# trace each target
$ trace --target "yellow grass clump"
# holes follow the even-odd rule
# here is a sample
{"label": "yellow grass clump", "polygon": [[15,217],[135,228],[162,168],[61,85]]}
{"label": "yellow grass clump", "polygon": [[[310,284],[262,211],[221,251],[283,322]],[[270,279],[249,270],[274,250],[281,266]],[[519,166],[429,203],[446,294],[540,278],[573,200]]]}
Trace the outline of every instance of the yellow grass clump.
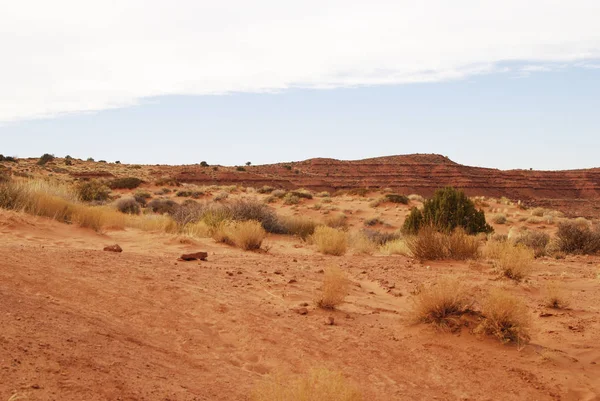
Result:
{"label": "yellow grass clump", "polygon": [[260,249],[262,243],[266,236],[266,232],[260,222],[251,220],[246,221],[232,222],[225,221],[210,230],[213,238],[216,242],[221,242],[236,246],[245,250],[255,250]]}
{"label": "yellow grass clump", "polygon": [[312,241],[317,247],[319,252],[330,255],[341,256],[347,251],[347,236],[345,232],[326,226],[319,226],[315,228],[314,234],[311,237]]}
{"label": "yellow grass clump", "polygon": [[324,309],[332,309],[344,302],[344,300],[348,292],[350,283],[344,272],[338,266],[333,266],[325,270],[322,290],[316,300],[317,306]]}
{"label": "yellow grass clump", "polygon": [[494,263],[497,270],[506,277],[519,281],[529,275],[533,269],[534,251],[523,245],[514,245],[509,242],[505,242],[495,246],[494,255],[495,262]]}
{"label": "yellow grass clump", "polygon": [[482,305],[482,313],[484,319],[476,330],[477,332],[495,336],[504,343],[513,342],[519,346],[527,343],[530,338],[530,334],[531,320],[526,306],[522,300],[500,289],[494,289],[484,301]]}
{"label": "yellow grass clump", "polygon": [[358,232],[351,235],[349,235],[349,239],[350,247],[354,249],[358,254],[368,255],[372,255],[377,249],[377,245],[362,232]]}
{"label": "yellow grass clump", "polygon": [[459,326],[461,317],[470,310],[472,303],[465,288],[457,280],[443,279],[422,291],[416,296],[413,310],[415,321],[425,323],[430,323],[442,329],[455,328]]}
{"label": "yellow grass clump", "polygon": [[284,231],[288,234],[297,236],[304,240],[314,233],[317,223],[313,219],[303,216],[286,216],[280,218],[280,222],[282,226]]}
{"label": "yellow grass clump", "polygon": [[389,241],[384,244],[380,246],[380,252],[386,255],[401,255],[411,257],[413,256],[405,240],[403,239],[397,239],[395,240]]}
{"label": "yellow grass clump", "polygon": [[281,376],[271,376],[257,385],[251,396],[251,401],[362,401],[363,399],[359,391],[349,384],[345,378],[339,373],[324,369],[313,369],[301,378],[292,378]]}
{"label": "yellow grass clump", "polygon": [[420,229],[417,235],[407,238],[407,246],[414,257],[421,260],[435,260],[450,259],[457,260],[476,259],[479,255],[479,246],[480,242],[477,237],[468,235],[462,229],[458,228],[449,234],[437,232],[433,227],[426,226]]}

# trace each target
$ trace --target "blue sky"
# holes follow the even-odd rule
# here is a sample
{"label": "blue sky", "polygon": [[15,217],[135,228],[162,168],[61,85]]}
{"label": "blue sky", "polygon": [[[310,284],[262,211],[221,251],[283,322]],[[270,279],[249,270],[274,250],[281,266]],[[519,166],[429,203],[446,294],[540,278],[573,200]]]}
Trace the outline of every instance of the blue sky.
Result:
{"label": "blue sky", "polygon": [[560,169],[600,166],[595,153],[599,147],[600,65],[599,0],[458,0],[451,2],[444,0],[305,0],[301,2],[274,0],[180,0],[167,6],[163,0],[123,0],[115,3],[102,0],[24,0],[5,5],[0,13],[0,89],[0,153],[25,157],[49,153],[132,163],[208,163],[234,165],[250,161],[255,164],[320,157],[351,159],[410,153],[440,153],[462,164],[504,168]]}
{"label": "blue sky", "polygon": [[471,77],[459,81],[330,89],[292,89],[276,93],[193,96],[168,96],[145,99],[139,105],[97,112],[79,113],[54,118],[8,123],[0,127],[1,153],[37,157],[43,153],[135,163],[189,164],[205,160],[212,164],[237,165],[251,160],[254,164],[320,157],[352,159],[407,153],[440,153],[462,164],[501,168],[565,169],[599,167],[600,129],[600,69],[577,67],[523,74],[518,65],[510,65],[511,71]]}

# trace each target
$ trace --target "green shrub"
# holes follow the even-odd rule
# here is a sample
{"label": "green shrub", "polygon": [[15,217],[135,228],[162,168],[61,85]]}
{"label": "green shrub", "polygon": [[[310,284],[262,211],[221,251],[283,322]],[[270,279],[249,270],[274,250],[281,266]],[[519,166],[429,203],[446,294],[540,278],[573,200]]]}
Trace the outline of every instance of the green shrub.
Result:
{"label": "green shrub", "polygon": [[152,196],[149,192],[140,190],[137,190],[134,195],[134,199],[140,204],[144,206],[146,205],[148,198],[149,200]]}
{"label": "green shrub", "polygon": [[132,197],[122,198],[117,201],[115,207],[121,212],[127,214],[140,214],[140,206],[138,202]]}
{"label": "green shrub", "polygon": [[203,167],[209,167],[209,164],[205,161],[201,161],[200,166]]}
{"label": "green shrub", "polygon": [[493,232],[493,228],[486,223],[484,211],[476,209],[474,203],[462,192],[451,187],[447,187],[437,191],[432,198],[424,202],[422,211],[413,208],[403,227],[404,231],[408,233],[415,233],[422,225],[430,225],[437,230],[449,233],[458,227],[462,227],[468,234],[475,234],[480,232],[489,233]]}
{"label": "green shrub", "polygon": [[94,159],[92,157],[88,157],[90,158],[87,158],[87,162],[94,162]]}
{"label": "green shrub", "polygon": [[290,192],[291,193],[287,193],[284,198],[284,204],[287,205],[295,205],[299,203],[300,202],[300,198],[298,196],[294,195]]}
{"label": "green shrub", "polygon": [[594,230],[587,222],[581,221],[569,221],[565,222],[561,222],[558,226],[557,237],[559,250],[566,253],[581,254],[594,254],[600,251],[600,231],[597,226]]}
{"label": "green shrub", "polygon": [[140,179],[135,177],[126,177],[122,178],[118,178],[114,179],[107,184],[112,189],[134,189],[138,187],[144,182]]}
{"label": "green shrub", "polygon": [[79,184],[76,189],[80,200],[88,202],[97,201],[104,201],[108,200],[110,193],[110,189],[105,185],[101,182],[96,180],[85,182]]}
{"label": "green shrub", "polygon": [[9,156],[5,156],[1,154],[0,155],[0,162],[9,162],[16,163],[17,161],[18,160],[14,157]]}
{"label": "green shrub", "polygon": [[243,172],[247,170],[245,168],[241,166],[237,166],[236,169],[236,171]]}
{"label": "green shrub", "polygon": [[47,154],[42,155],[38,161],[37,164],[40,165],[44,165],[54,160],[55,158],[55,156],[51,154],[45,153]]}

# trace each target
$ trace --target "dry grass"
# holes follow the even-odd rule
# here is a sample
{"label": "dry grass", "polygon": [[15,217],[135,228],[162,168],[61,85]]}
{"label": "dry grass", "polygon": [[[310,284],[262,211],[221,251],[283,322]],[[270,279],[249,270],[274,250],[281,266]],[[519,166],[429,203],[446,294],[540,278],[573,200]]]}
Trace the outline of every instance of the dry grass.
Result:
{"label": "dry grass", "polygon": [[314,234],[310,237],[312,241],[317,247],[319,252],[330,255],[341,256],[347,251],[347,236],[345,232],[326,226],[319,226],[315,228]]}
{"label": "dry grass", "polygon": [[305,376],[298,378],[292,378],[280,376],[270,376],[256,387],[251,397],[251,401],[360,401],[363,399],[360,393],[352,386],[347,381],[340,373],[330,371],[326,369],[313,369]]}
{"label": "dry grass", "polygon": [[567,296],[565,292],[561,286],[557,283],[551,283],[547,285],[545,292],[545,305],[550,308],[557,309],[561,309],[565,308],[569,305],[569,301],[567,300]]}
{"label": "dry grass", "polygon": [[438,232],[432,227],[426,226],[419,230],[418,234],[407,239],[406,243],[412,255],[420,260],[439,260],[448,259],[459,260],[476,259],[479,255],[479,238],[467,235],[460,227],[450,234],[446,234]]}
{"label": "dry grass", "polygon": [[354,249],[357,253],[367,255],[372,255],[377,249],[377,244],[372,241],[364,232],[358,232],[349,236],[350,247]]}
{"label": "dry grass", "polygon": [[522,300],[502,290],[494,289],[484,301],[482,305],[482,312],[484,319],[476,330],[477,332],[495,336],[504,343],[512,342],[517,344],[518,346],[526,344],[530,338],[530,334],[531,320],[526,306]]}
{"label": "dry grass", "polygon": [[386,242],[386,243],[380,246],[380,252],[386,255],[401,255],[411,257],[413,256],[405,240],[403,239],[397,239],[395,240]]}
{"label": "dry grass", "polygon": [[291,216],[287,217],[280,217],[280,223],[283,229],[286,234],[295,235],[299,237],[304,240],[314,233],[317,223],[313,220],[307,217],[301,216]]}
{"label": "dry grass", "polygon": [[509,242],[498,243],[497,248],[495,251],[495,267],[500,273],[509,278],[520,281],[532,272],[534,257],[534,252],[530,249],[522,245],[514,245]]}
{"label": "dry grass", "polygon": [[437,328],[450,329],[460,326],[460,320],[462,316],[470,310],[472,304],[467,292],[458,280],[443,279],[434,284],[421,292],[416,297],[413,311],[415,320],[418,322],[434,324]]}
{"label": "dry grass", "polygon": [[325,309],[334,309],[339,305],[343,303],[348,292],[350,283],[345,274],[338,266],[333,266],[326,269],[324,273],[324,279],[321,293],[315,301],[318,307]]}
{"label": "dry grass", "polygon": [[266,236],[266,232],[260,222],[251,220],[246,221],[224,221],[216,226],[209,229],[212,237],[215,241],[237,246],[238,247],[245,250],[255,250],[260,249],[262,243]]}

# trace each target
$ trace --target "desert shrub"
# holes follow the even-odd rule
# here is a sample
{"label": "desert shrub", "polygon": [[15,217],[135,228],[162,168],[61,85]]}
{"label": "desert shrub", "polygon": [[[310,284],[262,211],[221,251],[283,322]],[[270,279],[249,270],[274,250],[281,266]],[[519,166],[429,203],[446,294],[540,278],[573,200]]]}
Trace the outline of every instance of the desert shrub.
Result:
{"label": "desert shrub", "polygon": [[5,162],[18,163],[18,159],[14,157],[9,156],[5,156],[1,154],[0,155],[0,162]]}
{"label": "desert shrub", "polygon": [[352,188],[347,191],[347,194],[350,195],[365,197],[371,191],[367,188]]}
{"label": "desert shrub", "polygon": [[555,309],[562,309],[568,306],[569,304],[568,300],[565,293],[561,287],[558,283],[551,283],[546,286],[545,292],[545,306]]}
{"label": "desert shrub", "polygon": [[287,193],[285,190],[279,189],[275,189],[277,190],[272,191],[271,195],[277,198],[281,198],[280,199],[285,197]]}
{"label": "desert shrub", "polygon": [[90,157],[85,160],[88,162],[94,162],[94,158]]}
{"label": "desert shrub", "polygon": [[37,163],[38,165],[42,166],[48,163],[48,162],[52,162],[55,158],[55,156],[51,154],[45,153],[40,158]]}
{"label": "desert shrub", "polygon": [[413,312],[415,320],[418,322],[433,324],[439,328],[450,329],[460,326],[461,317],[471,309],[472,303],[465,288],[456,280],[443,279],[432,285],[428,288],[420,292],[415,299]]}
{"label": "desert shrub", "polygon": [[493,223],[498,224],[506,224],[507,220],[507,218],[505,214],[501,213],[496,213],[498,214],[494,214],[491,219]]}
{"label": "desert shrub", "polygon": [[292,170],[292,166],[290,165],[284,165],[283,167],[288,170]]}
{"label": "desert shrub", "polygon": [[105,185],[101,182],[96,180],[92,180],[87,182],[83,182],[77,185],[77,192],[80,200],[87,202],[98,201],[105,201],[109,199],[110,189]]}
{"label": "desert shrub", "polygon": [[313,369],[305,376],[294,379],[280,376],[270,377],[260,383],[254,390],[251,396],[251,401],[363,401],[361,394],[355,388],[348,384],[342,374],[323,369]]}
{"label": "desert shrub", "polygon": [[222,191],[215,195],[213,199],[216,201],[221,201],[226,199],[229,197],[229,193],[224,191]]}
{"label": "desert shrub", "polygon": [[439,232],[430,226],[425,226],[420,229],[418,234],[407,238],[406,243],[412,255],[419,260],[440,260],[447,259],[460,260],[473,259],[478,257],[479,240],[476,237],[468,235],[460,228],[449,234]]}
{"label": "desert shrub", "polygon": [[173,215],[179,207],[177,203],[169,199],[160,198],[158,199],[154,199],[149,202],[147,206],[152,212],[160,214],[168,214]]}
{"label": "desert shrub", "polygon": [[342,255],[346,252],[347,246],[347,240],[346,233],[337,229],[325,226],[316,227],[312,236],[311,237],[312,241],[316,244],[319,252],[326,254],[338,256]]}
{"label": "desert shrub", "polygon": [[508,242],[502,244],[498,247],[496,259],[494,263],[497,270],[506,277],[519,281],[529,275],[533,267],[534,252],[528,248],[522,245],[514,245]]}
{"label": "desert shrub", "polygon": [[231,220],[232,216],[231,210],[227,207],[223,205],[215,204],[208,204],[201,212],[201,218],[204,223],[212,230],[217,230],[221,225],[230,220]]}
{"label": "desert shrub", "polygon": [[530,213],[532,216],[541,217],[546,213],[546,209],[540,207],[536,207],[530,211]]}
{"label": "desert shrub", "polygon": [[149,192],[140,190],[139,190],[134,193],[134,198],[140,205],[145,206],[147,202],[147,200],[151,198],[152,196]]}
{"label": "desert shrub", "polygon": [[323,191],[318,193],[315,195],[318,197],[324,198],[327,198],[331,196],[329,192],[327,191]]}
{"label": "desert shrub", "polygon": [[559,250],[565,253],[582,254],[594,254],[600,252],[600,229],[596,228],[592,229],[588,223],[580,220],[581,221],[567,221],[559,223],[557,234],[557,243]]}
{"label": "desert shrub", "polygon": [[350,283],[344,272],[338,266],[331,266],[324,271],[324,279],[320,294],[319,295],[316,300],[317,306],[324,309],[334,309],[339,305],[343,303],[348,292]]}
{"label": "desert shrub", "polygon": [[385,200],[392,203],[408,204],[410,199],[406,196],[397,194],[390,193],[384,195]]}
{"label": "desert shrub", "polygon": [[291,193],[287,193],[283,199],[284,199],[284,204],[287,205],[295,205],[299,203],[300,202],[300,198],[292,193],[290,192]]}
{"label": "desert shrub", "polygon": [[274,188],[266,185],[262,187],[257,189],[257,192],[260,194],[269,194],[274,191]]}
{"label": "desert shrub", "polygon": [[125,177],[123,178],[117,178],[109,181],[108,186],[112,189],[135,189],[144,182],[140,179],[135,177]]}
{"label": "desert shrub", "polygon": [[342,214],[340,214],[333,216],[329,216],[325,221],[325,225],[329,227],[338,229],[345,230],[348,228],[348,220],[347,216]]}
{"label": "desert shrub", "polygon": [[186,226],[186,225],[191,223],[195,223],[201,220],[205,212],[205,208],[203,206],[192,200],[188,200],[179,206],[175,206],[172,211],[168,212],[175,221],[182,227]]}
{"label": "desert shrub", "polygon": [[247,170],[245,168],[241,166],[237,166],[236,169],[236,171],[243,172]]}
{"label": "desert shrub", "polygon": [[277,215],[273,209],[267,205],[257,200],[237,200],[229,205],[231,213],[232,219],[237,221],[254,220],[260,222],[265,230],[270,233],[285,233],[280,223]]}
{"label": "desert shrub", "polygon": [[99,160],[98,163],[107,163],[107,161],[105,160]]}
{"label": "desert shrub", "polygon": [[118,200],[115,205],[118,210],[123,213],[130,214],[140,214],[140,206],[138,202],[132,197],[122,198]]}
{"label": "desert shrub", "polygon": [[482,303],[482,314],[484,318],[476,331],[482,333],[495,336],[504,343],[512,342],[518,345],[525,344],[530,340],[530,327],[531,323],[529,314],[526,305],[518,298],[502,290],[494,289]]}
{"label": "desert shrub", "polygon": [[180,186],[181,184],[177,179],[170,177],[162,177],[153,183],[157,186]]}
{"label": "desert shrub", "polygon": [[309,192],[306,190],[293,190],[295,191],[290,191],[290,194],[299,198],[304,199],[313,199],[313,195]]}
{"label": "desert shrub", "polygon": [[535,257],[540,257],[546,255],[546,248],[548,245],[550,240],[550,236],[546,233],[539,231],[532,230],[528,230],[518,236],[515,240],[515,244],[521,244],[533,250]]}
{"label": "desert shrub", "polygon": [[384,244],[380,246],[380,252],[386,255],[400,255],[412,257],[413,256],[411,252],[404,239],[399,238],[395,240],[385,242]]}
{"label": "desert shrub", "polygon": [[303,239],[307,239],[311,235],[313,234],[317,224],[315,221],[307,217],[301,216],[292,216],[288,217],[283,217],[279,219],[282,227],[286,234],[295,235]]}
{"label": "desert shrub", "polygon": [[372,217],[374,218],[369,218],[364,220],[363,224],[366,226],[374,226],[378,224],[383,224],[384,222],[384,221],[377,217]]}
{"label": "desert shrub", "polygon": [[205,194],[201,191],[179,191],[175,193],[177,197],[190,197],[194,199],[197,199],[203,195]]}
{"label": "desert shrub", "polygon": [[238,221],[227,224],[225,229],[226,235],[233,244],[238,247],[245,250],[255,250],[260,249],[262,243],[266,236],[266,232],[260,222],[251,220],[246,221]]}
{"label": "desert shrub", "polygon": [[424,202],[422,211],[415,208],[412,209],[404,224],[403,230],[407,233],[415,233],[422,225],[430,225],[439,231],[450,232],[459,227],[463,227],[468,234],[475,234],[481,232],[490,233],[494,229],[486,223],[483,210],[477,210],[473,202],[462,192],[451,187],[447,187],[437,191],[432,198]]}
{"label": "desert shrub", "polygon": [[203,167],[209,167],[209,164],[205,161],[201,161],[200,166]]}
{"label": "desert shrub", "polygon": [[361,254],[370,255],[374,253],[378,248],[378,244],[377,244],[370,240],[370,238],[362,232],[357,232],[349,236],[349,241],[350,245],[357,253]]}
{"label": "desert shrub", "polygon": [[363,229],[362,232],[370,241],[378,245],[383,245],[390,241],[394,241],[400,238],[400,235],[396,233],[388,233],[375,230],[367,229]]}
{"label": "desert shrub", "polygon": [[447,235],[447,258],[454,260],[460,260],[475,259],[479,257],[479,250],[480,240],[475,236],[469,235],[460,227],[454,230],[450,235]]}
{"label": "desert shrub", "polygon": [[374,208],[379,206],[385,202],[386,201],[384,197],[381,197],[369,202],[369,206]]}

